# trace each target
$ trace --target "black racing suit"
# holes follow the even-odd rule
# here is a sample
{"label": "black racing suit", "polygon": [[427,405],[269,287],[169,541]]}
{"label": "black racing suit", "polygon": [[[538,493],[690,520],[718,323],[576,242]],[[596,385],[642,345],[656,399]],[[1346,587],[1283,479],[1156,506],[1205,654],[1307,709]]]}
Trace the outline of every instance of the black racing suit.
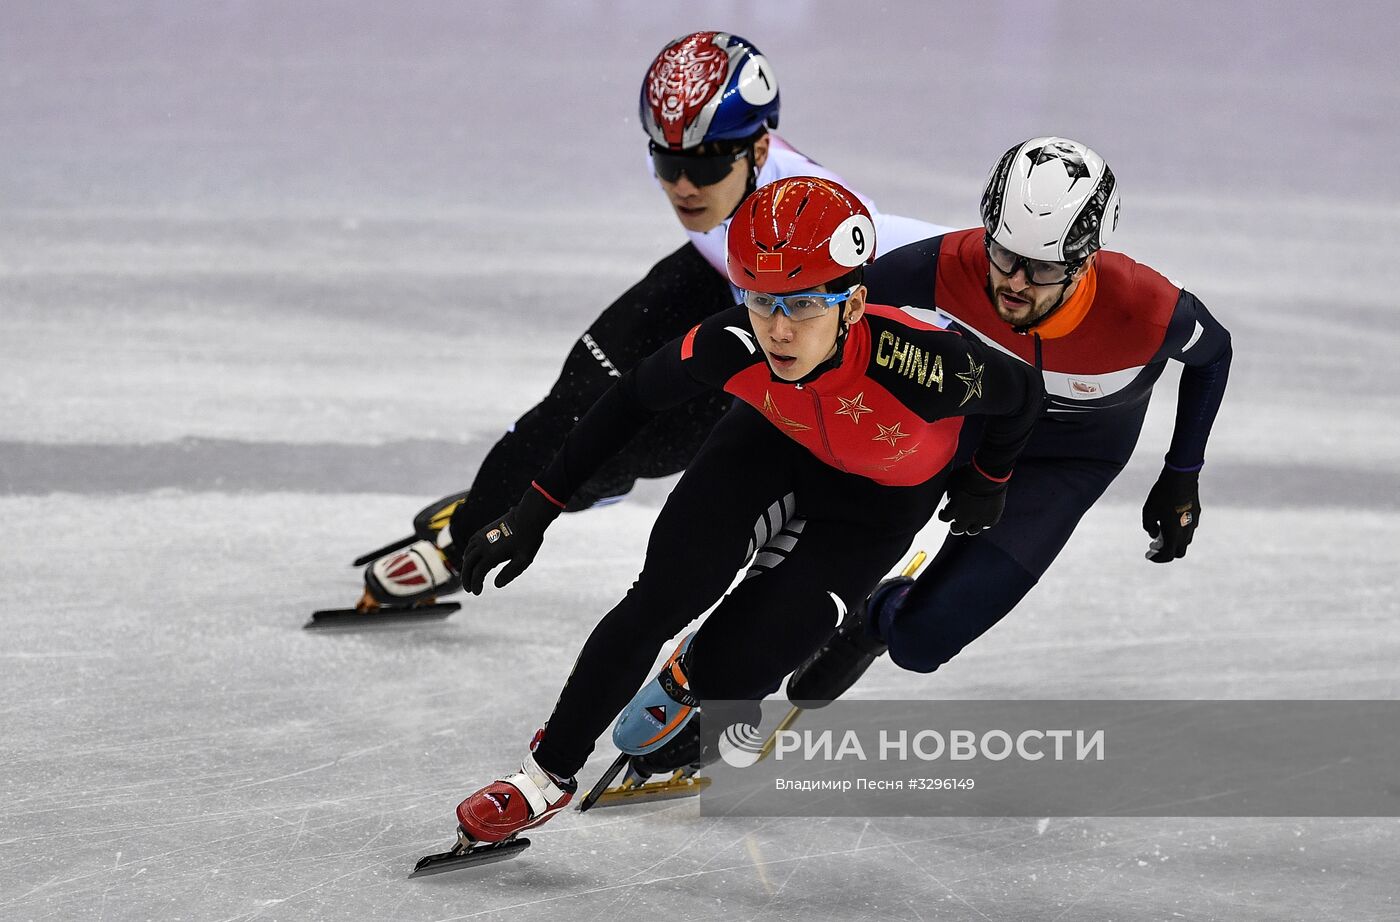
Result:
{"label": "black racing suit", "polygon": [[[459,515],[454,515],[454,536],[465,539],[513,504],[529,486],[532,476],[553,456],[575,424],[606,390],[642,360],[704,319],[735,305],[729,283],[705,260],[693,244],[687,243],[655,265],[648,274],[606,309],[571,348],[559,376],[544,399],[518,419],[486,455],[477,472]],[[721,393],[707,392],[658,415],[592,476],[570,500],[569,510],[585,509],[600,500],[628,493],[637,478],[663,477],[685,469],[712,427],[733,401]]]}

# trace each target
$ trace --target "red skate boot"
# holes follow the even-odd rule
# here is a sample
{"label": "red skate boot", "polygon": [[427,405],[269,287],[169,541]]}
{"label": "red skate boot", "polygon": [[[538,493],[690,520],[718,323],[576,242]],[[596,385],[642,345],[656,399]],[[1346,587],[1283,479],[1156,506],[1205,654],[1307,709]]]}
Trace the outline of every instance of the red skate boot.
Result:
{"label": "red skate boot", "polygon": [[497,843],[510,839],[520,832],[540,825],[565,808],[576,790],[576,783],[573,779],[561,780],[539,767],[531,753],[522,763],[521,771],[494,782],[471,795],[457,806],[457,817],[464,832],[476,842]]}
{"label": "red skate boot", "polygon": [[514,857],[530,845],[530,839],[518,838],[519,833],[542,824],[568,805],[577,787],[574,779],[560,779],[541,768],[534,759],[533,750],[542,735],[542,730],[536,734],[520,771],[490,784],[466,798],[457,806],[458,841],[450,851],[420,859],[411,876],[436,873]]}

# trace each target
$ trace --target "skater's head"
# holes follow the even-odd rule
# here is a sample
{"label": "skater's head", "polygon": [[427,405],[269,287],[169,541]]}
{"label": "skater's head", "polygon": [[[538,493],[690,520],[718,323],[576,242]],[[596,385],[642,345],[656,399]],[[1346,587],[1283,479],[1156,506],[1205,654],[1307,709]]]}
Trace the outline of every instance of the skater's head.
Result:
{"label": "skater's head", "polygon": [[1072,296],[1094,261],[1094,255],[1117,229],[1120,199],[1114,175],[1101,156],[1080,142],[1058,137],[1037,137],[1011,147],[993,167],[982,195],[981,206],[989,265],[988,290],[999,317],[1021,330],[1028,330],[1046,318]]}
{"label": "skater's head", "polygon": [[848,329],[863,316],[866,292],[863,282],[863,267],[875,254],[875,227],[869,211],[857,196],[833,181],[812,177],[790,177],[767,185],[749,196],[736,212],[727,236],[727,267],[731,281],[743,290],[751,324],[775,377],[787,381],[802,381],[839,364]]}
{"label": "skater's head", "polygon": [[758,172],[766,161],[770,142],[767,130],[778,127],[779,91],[771,67],[758,49],[743,38],[725,32],[696,32],[673,40],[664,47],[649,66],[640,91],[640,119],[647,132],[655,173],[682,225],[689,231],[706,232],[720,225],[755,186]]}

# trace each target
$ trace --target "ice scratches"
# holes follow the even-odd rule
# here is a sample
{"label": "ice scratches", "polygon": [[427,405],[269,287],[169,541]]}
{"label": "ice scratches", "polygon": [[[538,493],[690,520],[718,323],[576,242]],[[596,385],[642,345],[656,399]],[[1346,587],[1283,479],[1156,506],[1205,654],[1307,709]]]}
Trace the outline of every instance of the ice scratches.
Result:
{"label": "ice scratches", "polygon": [[[820,851],[811,850],[821,839],[817,837],[808,837],[808,851],[801,855],[769,859],[757,858],[755,849],[747,849],[748,861],[711,867],[708,861],[698,869],[682,873],[637,880],[639,872],[618,883],[590,888],[538,899],[519,902],[459,915],[440,917],[433,922],[453,922],[586,897],[644,887],[697,879],[713,875],[750,869],[764,874],[775,869],[788,869],[792,875],[803,862],[885,850],[895,851],[922,871],[953,897],[983,919],[989,918],[969,904],[946,884],[941,882],[903,850],[906,846],[971,836],[980,836],[1014,827],[999,826],[989,830],[951,834]],[[692,840],[662,861],[653,863],[647,871],[696,846]],[[751,830],[735,838],[736,844],[753,834]],[[771,820],[758,825],[760,829],[779,821]]]}
{"label": "ice scratches", "polygon": [[374,746],[365,748],[324,762],[320,764],[270,778],[253,781],[245,784],[232,786],[229,790],[243,790],[302,776],[347,762],[373,752],[402,744],[401,740],[393,740]]}

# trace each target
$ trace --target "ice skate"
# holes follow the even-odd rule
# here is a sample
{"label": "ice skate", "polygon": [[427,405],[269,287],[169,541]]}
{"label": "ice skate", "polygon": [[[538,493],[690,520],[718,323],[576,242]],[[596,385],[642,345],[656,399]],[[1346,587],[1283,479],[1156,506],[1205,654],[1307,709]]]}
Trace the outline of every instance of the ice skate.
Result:
{"label": "ice skate", "polygon": [[543,824],[567,807],[576,789],[574,779],[560,779],[540,767],[531,752],[523,761],[520,771],[493,782],[466,798],[457,807],[458,841],[448,852],[423,857],[415,866],[412,876],[436,873],[515,857],[531,844],[529,839],[519,837],[520,833]]}
{"label": "ice skate", "polygon": [[610,772],[583,797],[578,809],[582,812],[595,806],[605,807],[695,796],[709,786],[710,779],[697,774],[713,757],[702,743],[700,729],[703,714],[698,714],[661,747],[644,755],[622,754],[614,765],[623,769],[623,780],[609,788],[608,784],[617,771]]}
{"label": "ice skate", "polygon": [[699,701],[689,690],[689,683],[685,673],[684,657],[694,636],[693,632],[680,643],[653,680],[644,685],[623,709],[614,726],[612,739],[620,754],[579,804],[579,811],[587,811],[609,791],[613,780],[627,768],[632,757],[643,756],[661,749],[683,732],[695,714]]}
{"label": "ice skate", "polygon": [[462,607],[458,602],[438,602],[439,596],[461,589],[461,578],[447,563],[445,552],[437,543],[450,544],[450,533],[444,528],[434,540],[415,540],[405,547],[374,560],[365,570],[365,590],[354,608],[315,611],[305,628],[357,627],[412,623],[443,619]]}
{"label": "ice skate", "polygon": [[689,690],[689,682],[685,674],[685,656],[694,637],[693,633],[685,638],[668,659],[654,679],[643,687],[624,708],[615,723],[612,736],[614,744],[622,752],[633,756],[644,755],[662,747],[689,722],[700,702]]}
{"label": "ice skate", "polygon": [[361,567],[375,560],[407,547],[418,540],[435,541],[439,532],[448,525],[454,512],[468,496],[469,492],[465,490],[439,499],[420,510],[413,518],[413,534],[361,555],[353,561],[352,566]]}

